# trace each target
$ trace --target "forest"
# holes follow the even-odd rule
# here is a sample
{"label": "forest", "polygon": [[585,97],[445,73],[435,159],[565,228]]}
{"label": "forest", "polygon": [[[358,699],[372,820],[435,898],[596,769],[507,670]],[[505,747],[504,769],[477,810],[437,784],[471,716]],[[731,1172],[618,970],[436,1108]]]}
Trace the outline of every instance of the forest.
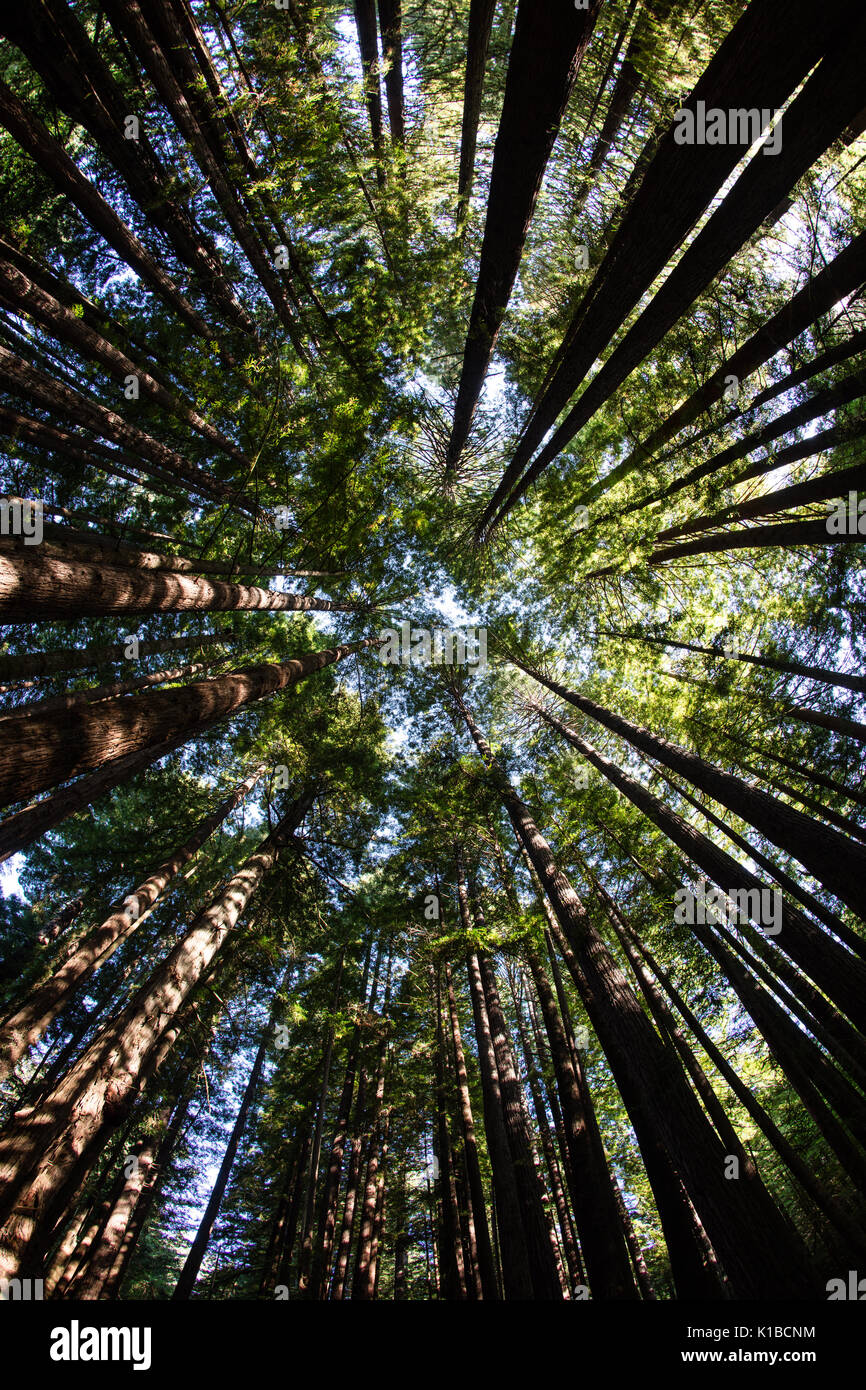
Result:
{"label": "forest", "polygon": [[141,1302],[802,1302],[866,1299],[866,1292],[866,1085],[866,84],[864,0],[136,0],[31,0],[1,8],[0,52],[0,1300]]}

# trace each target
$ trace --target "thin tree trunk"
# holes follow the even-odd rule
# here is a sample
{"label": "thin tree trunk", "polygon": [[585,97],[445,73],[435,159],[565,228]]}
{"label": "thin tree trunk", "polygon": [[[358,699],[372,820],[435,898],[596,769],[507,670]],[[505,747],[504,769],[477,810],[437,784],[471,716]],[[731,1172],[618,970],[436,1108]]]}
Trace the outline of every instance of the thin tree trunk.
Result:
{"label": "thin tree trunk", "polygon": [[560,1237],[557,1243],[564,1256],[568,1279],[565,1287],[569,1292],[580,1279],[580,1264],[575,1234],[570,1218],[561,1175],[539,1078],[539,1068],[533,1055],[520,1005],[509,974],[509,982],[520,1044],[536,1123],[536,1129],[547,1174],[547,1182],[555,1211]]}
{"label": "thin tree trunk", "polygon": [[[310,1286],[312,1294],[320,1300],[326,1299],[330,1275],[331,1258],[335,1234],[339,1191],[347,1134],[350,1118],[361,1039],[361,1020],[355,1025],[349,1045],[342,1089],[339,1102],[320,1208],[317,1241],[314,1253]],[[371,938],[367,946],[360,996],[361,1009],[366,1011],[368,977],[373,943]],[[375,1003],[381,954],[381,948],[377,948],[377,957],[369,1009],[372,1014]]]}
{"label": "thin tree trunk", "polygon": [[165,270],[150,254],[121,220],[91,182],[82,175],[73,161],[44,125],[15,95],[4,83],[0,82],[0,122],[25,152],[32,157],[61,193],[76,207],[87,222],[124,261],[197,336],[211,342],[215,332],[179,290]]}
{"label": "thin tree trunk", "polygon": [[635,1277],[643,1300],[656,1301],[656,1294],[646,1264],[643,1252],[618,1182],[614,1175],[613,1179],[615,1196],[626,1241],[634,1269]]}
{"label": "thin tree trunk", "polygon": [[[122,642],[113,645],[58,649],[47,651],[32,651],[14,654],[0,654],[0,678],[7,680],[32,677],[46,677],[124,661],[128,643]],[[215,644],[232,645],[239,639],[230,632],[182,636],[138,643],[138,659],[153,655],[207,647]]]}
{"label": "thin tree trunk", "polygon": [[[771,422],[681,475],[656,495],[641,502],[641,507],[651,502],[662,502],[760,448],[764,448],[782,436],[824,417],[866,394],[866,371],[858,371],[816,392],[798,405],[775,417]],[[732,479],[733,483],[744,482],[787,462],[792,462],[810,454],[815,446],[812,439],[806,439],[786,450],[760,460]],[[834,442],[841,442],[844,435],[834,435]]]}
{"label": "thin tree trunk", "polygon": [[25,313],[50,334],[53,340],[67,343],[82,356],[103,366],[123,386],[130,375],[135,377],[141,394],[190,427],[223,453],[250,469],[254,466],[240,448],[200,415],[189,403],[181,399],[77,315],[0,256],[0,303],[6,304],[16,314]]}
{"label": "thin tree trunk", "polygon": [[463,1145],[468,1184],[472,1231],[474,1238],[472,1254],[480,1276],[480,1298],[498,1300],[499,1294],[488,1224],[484,1190],[481,1175],[465,1058],[450,965],[446,962],[444,966],[456,1073]]}
{"label": "thin tree trunk", "polygon": [[436,1013],[435,1034],[435,1104],[436,1118],[434,1153],[440,1167],[436,1185],[439,1201],[439,1233],[440,1267],[442,1274],[442,1295],[447,1301],[467,1300],[468,1293],[461,1241],[460,1223],[452,1167],[453,1154],[448,1132],[446,1107],[445,1056],[441,1012],[441,989],[439,971],[435,970],[434,997]]}
{"label": "thin tree trunk", "polygon": [[332,1301],[345,1300],[348,1265],[351,1251],[365,1137],[363,1132],[368,1081],[366,1067],[361,1065],[355,1108],[354,1129],[347,1177],[340,1236],[330,1294]]}
{"label": "thin tree trunk", "polygon": [[508,1142],[519,1196],[533,1289],[534,1299],[561,1299],[561,1285],[551,1252],[542,1192],[536,1171],[524,1094],[514,1061],[512,1047],[499,995],[495,973],[489,956],[481,951],[478,958],[497,1066]]}
{"label": "thin tree trunk", "polygon": [[[803,663],[787,658],[768,657],[739,651],[735,660],[797,677],[801,677],[833,686],[866,694],[866,677]],[[605,631],[601,635],[650,645],[671,647],[695,653],[718,657],[723,653],[717,648],[666,638],[656,638],[635,634]]]}
{"label": "thin tree trunk", "polygon": [[[303,1237],[299,1260],[298,1289],[301,1296],[308,1296],[311,1291],[311,1270],[313,1253],[315,1193],[317,1184],[326,1109],[335,1036],[335,1026],[333,1017],[329,1024],[323,1053],[322,1080],[315,1125],[312,1137],[309,1171],[307,1180],[303,1227]],[[332,1012],[336,1013],[340,995],[344,965],[344,953],[341,951],[335,985]]]}
{"label": "thin tree trunk", "polygon": [[23,704],[4,710],[0,707],[0,720],[15,714],[31,714],[43,715],[74,709],[126,694],[132,693],[155,686],[179,682],[206,669],[205,663],[197,663],[188,666],[158,671],[127,681],[119,681]]}
{"label": "thin tree trunk", "polygon": [[[551,724],[624,794],[727,894],[744,887],[748,893],[761,888],[760,881],[730,856],[593,748],[559,721]],[[783,899],[779,946],[820,984],[838,987],[847,998],[851,993],[848,981],[852,963],[860,968],[860,961],[835,943],[813,923]],[[849,1050],[859,1065],[864,1050],[857,1036],[835,1010],[820,1005],[820,996],[809,991],[807,996],[845,1056]],[[781,961],[776,961],[776,971],[791,980],[796,992],[803,992],[797,980],[788,975]],[[555,717],[544,715],[548,723]]]}
{"label": "thin tree trunk", "polygon": [[[2,405],[0,409],[0,430],[18,445],[22,442],[27,446],[45,451],[51,455],[51,468],[62,477],[74,476],[73,464],[80,464],[137,486],[141,485],[143,475],[141,459],[114,454],[95,440],[58,428]],[[180,484],[163,477],[155,468],[148,476],[149,485],[157,492],[173,497],[178,495]],[[46,462],[40,458],[39,463],[44,467]]]}
{"label": "thin tree trunk", "polygon": [[699,1044],[738,1100],[817,1207],[851,1246],[862,1256],[864,1243],[863,1236],[857,1234],[851,1213],[828,1189],[810,1164],[804,1160],[778,1127],[747,1085],[742,1080],[710,1037],[673,983],[670,977],[629,926],[625,929],[634,946],[640,953]]}
{"label": "thin tree trunk", "polygon": [[[660,425],[604,479],[606,490],[639,466],[645,466],[655,453],[724,396],[731,375],[741,383],[789,344],[820,317],[861,284],[866,274],[866,232],[861,232],[852,239],[848,246],[817,274],[735,352]],[[750,412],[813,375],[830,367],[866,345],[866,333],[862,332],[821,356],[754,398],[747,407]]]}
{"label": "thin tree trunk", "polygon": [[175,74],[178,57],[165,53],[158,19],[165,16],[165,6],[134,0],[104,0],[115,31],[124,33],[189,147],[233,233],[299,353],[307,360],[284,290],[268,256],[268,248],[263,245],[245,218],[235,190],[205,137]]}
{"label": "thin tree trunk", "polygon": [[[467,963],[482,1086],[485,1131],[493,1179],[493,1190],[496,1197],[496,1229],[501,1251],[501,1264],[505,1300],[532,1299],[533,1288],[521,1216],[521,1209],[506,1132],[497,1066],[478,958],[474,953],[467,956]],[[467,907],[464,920],[471,924]]]}
{"label": "thin tree trunk", "polygon": [[365,97],[370,125],[374,155],[377,166],[377,178],[381,188],[384,183],[384,174],[381,161],[382,155],[382,116],[375,0],[353,0],[356,25],[363,72]]}
{"label": "thin tree trunk", "polygon": [[575,1054],[570,1047],[566,1029],[539,954],[533,943],[526,941],[524,953],[532,975],[542,1012],[555,1072],[558,1097],[561,1105],[572,1180],[570,1189],[586,1272],[593,1295],[599,1299],[629,1299],[635,1296],[613,1191],[613,1182],[593,1109],[590,1117],[585,1112],[582,1081],[575,1068]]}
{"label": "thin tree trunk", "polygon": [[143,130],[135,144],[124,139],[124,122],[128,104],[97,49],[65,0],[49,0],[26,17],[4,12],[3,32],[26,56],[45,81],[58,105],[76,122],[84,126],[121,175],[146,219],[167,236],[180,258],[200,275],[204,289],[244,332],[254,332],[250,318],[233,294],[215,249],[179,198],[170,197],[171,181]]}
{"label": "thin tree trunk", "polygon": [[140,470],[149,474],[155,469],[157,478],[171,481],[202,496],[236,505],[240,511],[264,519],[265,514],[238,494],[237,486],[217,480],[212,473],[196,467],[171,448],[139,428],[96,400],[73,389],[0,346],[0,380],[14,394],[23,396],[67,423],[72,422],[83,426],[123,447],[141,455]]}
{"label": "thin tree trunk", "polygon": [[387,1039],[384,1035],[379,1050],[376,1085],[372,1109],[366,1176],[360,1210],[360,1221],[352,1286],[352,1299],[368,1301],[373,1297],[373,1281],[371,1267],[371,1259],[377,1191],[377,1176],[381,1159],[382,1129],[382,1114],[386,1083],[387,1059]]}
{"label": "thin tree trunk", "polygon": [[212,1191],[195,1236],[172,1294],[172,1300],[189,1299],[192,1294],[228,1184],[238,1149],[244,1133],[249,1112],[256,1096],[271,1039],[271,1019],[269,1021],[253,1062],[238,1112]]}

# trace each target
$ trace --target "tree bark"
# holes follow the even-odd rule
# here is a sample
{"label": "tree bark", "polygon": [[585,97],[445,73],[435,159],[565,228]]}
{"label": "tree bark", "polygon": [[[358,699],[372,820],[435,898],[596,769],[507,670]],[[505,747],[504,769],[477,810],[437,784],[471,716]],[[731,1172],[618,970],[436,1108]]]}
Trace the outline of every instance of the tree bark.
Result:
{"label": "tree bark", "polygon": [[155,469],[157,479],[167,479],[201,496],[236,505],[239,511],[265,519],[259,508],[240,497],[236,486],[218,480],[210,473],[196,467],[168,446],[124,419],[114,411],[57,380],[0,346],[0,379],[15,395],[22,395],[66,422],[71,421],[143,456],[138,466],[146,474]]}
{"label": "tree bark", "polygon": [[215,249],[178,197],[170,196],[171,180],[143,130],[137,142],[125,141],[123,133],[128,104],[82,24],[64,0],[44,0],[24,18],[6,10],[2,22],[4,35],[21,49],[47,85],[55,101],[76,122],[84,126],[121,175],[145,218],[168,238],[180,258],[201,277],[202,287],[230,319],[247,333],[254,332],[252,322],[231,289]]}
{"label": "tree bark", "polygon": [[26,621],[165,612],[254,610],[271,612],[298,611],[360,611],[360,606],[213,579],[169,569],[135,569],[127,565],[107,563],[98,548],[79,543],[60,545],[46,541],[32,548],[18,538],[5,538],[0,545],[0,621]]}
{"label": "tree bark", "polygon": [[87,323],[0,255],[0,303],[4,303],[16,314],[25,313],[51,335],[52,339],[66,343],[84,358],[99,363],[123,386],[129,374],[136,377],[141,394],[190,427],[220,451],[249,469],[254,466],[238,446],[198,413],[189,403],[179,397]]}
{"label": "tree bark", "polygon": [[[473,1009],[483,1096],[484,1122],[496,1201],[496,1228],[499,1239],[505,1300],[531,1299],[534,1295],[527,1250],[522,1224],[520,1202],[506,1132],[497,1066],[478,958],[474,953],[467,957],[470,993]],[[471,925],[467,906],[465,919]]]}
{"label": "tree bark", "polygon": [[180,736],[192,737],[244,706],[271,695],[358,651],[379,643],[380,639],[365,639],[360,642],[302,655],[281,664],[259,665],[180,688],[130,696],[40,719],[13,715],[0,723],[0,744],[16,751],[15,765],[8,765],[6,778],[0,769],[0,805],[32,795],[74,776],[100,767],[106,763]]}
{"label": "tree bark", "polygon": [[572,1180],[570,1191],[589,1284],[594,1297],[600,1299],[632,1299],[635,1295],[613,1190],[612,1179],[594,1113],[589,1118],[585,1113],[581,1081],[577,1074],[564,1023],[540,956],[533,943],[527,941],[524,950],[539,1001],[553,1061],[558,1095],[562,1112]]}

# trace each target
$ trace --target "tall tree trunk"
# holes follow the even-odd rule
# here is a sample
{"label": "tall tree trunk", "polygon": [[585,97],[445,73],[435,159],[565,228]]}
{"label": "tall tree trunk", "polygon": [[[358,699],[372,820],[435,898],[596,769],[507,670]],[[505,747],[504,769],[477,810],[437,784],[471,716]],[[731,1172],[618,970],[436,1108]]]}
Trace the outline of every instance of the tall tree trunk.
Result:
{"label": "tall tree trunk", "polygon": [[452,1041],[455,1061],[462,1137],[470,1204],[471,1226],[474,1242],[472,1253],[479,1272],[481,1288],[479,1296],[485,1299],[498,1299],[499,1294],[488,1224],[485,1197],[481,1174],[465,1057],[450,965],[446,961],[444,968],[447,989]]}
{"label": "tall tree trunk", "polygon": [[[95,1247],[91,1251],[83,1276],[76,1280],[73,1297],[82,1300],[103,1298],[107,1279],[119,1254],[127,1230],[135,1209],[140,1199],[155,1157],[156,1136],[137,1143],[130,1157],[135,1158],[135,1163],[113,1207]],[[163,1115],[164,1122],[168,1121],[169,1109]]]}
{"label": "tall tree trunk", "polygon": [[[624,794],[658,826],[669,839],[710,876],[726,894],[741,888],[751,892],[762,887],[759,880],[707,837],[703,835],[571,730],[557,720],[551,724]],[[833,996],[833,988],[841,989],[845,1002],[836,1000],[847,1012],[850,998],[857,998],[846,981],[851,968],[849,961],[860,969],[860,961],[835,943],[813,923],[783,899],[779,946]],[[848,1049],[859,1062],[863,1050],[856,1034],[833,1010],[824,1007],[810,994],[806,997],[816,1008],[824,1025],[846,1053]],[[783,974],[782,962],[775,962],[777,974]],[[794,989],[801,993],[797,980],[793,978]],[[545,714],[546,723],[554,720],[554,716]]]}
{"label": "tall tree trunk", "polygon": [[357,651],[380,644],[380,639],[365,639],[357,643],[309,653],[280,664],[260,665],[178,689],[160,690],[40,719],[12,716],[0,723],[0,743],[16,751],[17,767],[9,767],[6,779],[0,770],[0,805],[32,795],[76,775],[186,732],[188,739],[242,707],[271,695]]}
{"label": "tall tree trunk", "polygon": [[[757,849],[754,845],[706,807],[688,790],[658,768],[658,775],[713,825],[742,850],[760,867],[765,869],[780,885],[785,893],[795,898],[859,956],[866,956],[866,940],[810,893],[795,879]],[[795,992],[801,993],[815,1015],[833,1030],[837,1041],[849,1055],[860,1055],[862,1064],[866,1065],[866,1055],[861,1037],[846,1024],[826,1000],[822,1007],[810,989],[808,998],[802,992],[802,978],[797,984]]]}
{"label": "tall tree trunk", "polygon": [[[298,1289],[301,1296],[312,1296],[311,1273],[313,1254],[315,1194],[317,1185],[325,1118],[335,1037],[335,1025],[333,1017],[329,1024],[323,1053],[322,1080],[312,1140],[304,1209],[303,1236],[299,1258]],[[332,1013],[335,1014],[339,1001],[344,965],[344,952],[341,951],[334,990]]]}
{"label": "tall tree trunk", "polygon": [[[339,1191],[347,1134],[350,1118],[361,1039],[361,1022],[359,1018],[351,1036],[326,1175],[320,1207],[317,1242],[314,1254],[310,1287],[315,1297],[321,1300],[326,1299],[330,1275],[331,1258],[335,1234]],[[371,937],[367,945],[360,997],[361,1010],[367,1010],[367,986],[373,942]],[[372,1014],[375,1002],[382,948],[378,948],[369,1010]]]}
{"label": "tall tree trunk", "polygon": [[439,1202],[439,1244],[442,1278],[441,1293],[446,1301],[467,1300],[468,1292],[461,1241],[460,1225],[452,1165],[453,1154],[448,1131],[446,1103],[445,1058],[441,1011],[441,990],[439,969],[435,971],[434,996],[436,1012],[435,1035],[435,1108],[436,1116],[434,1156],[438,1161],[439,1172],[436,1184]]}
{"label": "tall tree trunk", "polygon": [[384,173],[382,163],[382,116],[375,0],[354,0],[354,11],[363,73],[365,98],[370,125],[374,155],[377,166],[377,177],[380,187],[384,187]]}
{"label": "tall tree trunk", "polygon": [[[779,672],[866,694],[866,677],[796,661],[791,658],[770,657],[738,651],[735,660]],[[650,645],[672,647],[682,650],[715,657],[724,655],[719,648],[667,638],[654,638],[642,634],[608,631],[603,631],[601,635]]]}
{"label": "tall tree trunk", "polygon": [[[641,502],[641,507],[650,502],[665,501],[710,475],[718,472],[760,448],[764,448],[782,436],[824,417],[866,394],[866,371],[856,371],[850,375],[821,389],[796,406],[777,416],[769,423],[676,478],[656,495]],[[760,460],[730,480],[735,483],[747,481],[785,463],[809,456],[815,446],[810,438],[799,442],[790,448]],[[841,433],[833,437],[838,442],[845,436]]]}
{"label": "tall tree trunk", "polygon": [[308,361],[284,290],[267,254],[274,251],[263,244],[243,214],[236,190],[222,165],[222,159],[216,158],[175,75],[179,48],[170,57],[164,50],[167,40],[158,19],[168,17],[164,5],[135,0],[105,0],[105,6],[111,18],[112,27],[126,36],[164,104],[188,145],[237,241],[242,249],[296,349]]}
{"label": "tall tree trunk", "polygon": [[171,181],[143,129],[136,143],[124,139],[124,122],[128,104],[85,29],[64,0],[45,0],[25,18],[4,12],[2,31],[27,57],[43,79],[57,103],[76,122],[84,126],[121,175],[145,218],[167,236],[179,257],[199,275],[204,289],[233,321],[247,332],[254,331],[249,317],[236,298],[224,274],[216,249],[193,219],[181,199],[170,195]]}
{"label": "tall tree trunk", "polygon": [[240,448],[200,415],[187,401],[181,399],[86,322],[0,255],[0,300],[18,314],[25,313],[51,335],[52,339],[66,343],[82,356],[103,366],[123,387],[129,374],[136,377],[140,393],[193,429],[211,444],[234,460],[251,470],[253,465]]}
{"label": "tall tree trunk", "polygon": [[96,801],[112,788],[123,784],[135,775],[174,751],[186,742],[186,734],[180,734],[113,761],[80,778],[71,785],[5,818],[0,824],[0,862],[7,860],[14,854],[34,842],[57,824]]}
{"label": "tall tree trunk", "polygon": [[166,271],[150,254],[117,215],[91,182],[82,175],[73,161],[43,123],[26,107],[4,83],[0,82],[0,122],[20,146],[50,178],[60,193],[74,205],[92,228],[101,236],[183,322],[202,339],[213,341],[214,331],[178,289]]}
{"label": "tall tree trunk", "polygon": [[[496,1229],[501,1251],[501,1265],[505,1300],[532,1299],[533,1288],[521,1215],[520,1202],[506,1133],[497,1066],[478,958],[474,953],[467,957],[470,994],[472,1002],[483,1097],[484,1122],[496,1201]],[[472,926],[467,907],[465,917]]]}
{"label": "tall tree trunk", "polygon": [[160,1140],[153,1160],[148,1169],[141,1189],[123,1233],[116,1255],[103,1283],[101,1296],[104,1300],[117,1298],[135,1252],[137,1243],[165,1177],[189,1110],[189,1106],[198,1079],[186,1087],[172,1113],[170,1122]]}
{"label": "tall tree trunk", "polygon": [[46,542],[36,547],[27,546],[23,539],[7,539],[0,549],[0,621],[38,621],[84,617],[191,611],[360,611],[360,606],[180,573],[176,570],[138,569],[106,562],[99,552],[79,543],[61,546]]}
{"label": "tall tree trunk", "polygon": [[340,1236],[330,1293],[331,1300],[336,1301],[345,1300],[348,1265],[351,1251],[364,1145],[364,1123],[368,1080],[366,1066],[362,1064],[360,1072],[355,1108],[354,1127],[346,1184]]}
{"label": "tall tree trunk", "polygon": [[155,470],[156,479],[168,480],[191,490],[197,495],[235,504],[240,511],[264,519],[265,514],[238,494],[237,486],[218,480],[213,474],[195,466],[171,448],[96,400],[77,391],[0,346],[0,379],[8,390],[31,401],[60,419],[63,424],[74,422],[142,456],[137,465],[142,472],[149,474]]}
{"label": "tall tree trunk", "polygon": [[374,1288],[374,1272],[371,1268],[371,1261],[377,1193],[377,1177],[382,1156],[383,1131],[382,1124],[387,1068],[387,1035],[383,1035],[379,1050],[376,1077],[376,1085],[372,1107],[366,1173],[360,1210],[360,1220],[352,1287],[352,1299],[367,1301],[372,1300]]}
{"label": "tall tree trunk", "polygon": [[551,1051],[559,1100],[562,1110],[572,1181],[570,1188],[582,1253],[591,1290],[596,1299],[631,1299],[635,1295],[613,1190],[612,1179],[594,1113],[587,1115],[584,1108],[582,1080],[575,1069],[575,1059],[554,994],[535,945],[527,940],[524,953],[533,978]]}
{"label": "tall tree trunk", "polygon": [[500,999],[495,973],[489,956],[481,951],[478,959],[497,1067],[507,1137],[520,1203],[534,1299],[558,1299],[562,1297],[561,1284],[552,1257],[540,1183],[536,1172],[527,1111],[522,1085],[514,1062],[512,1046]]}
{"label": "tall tree trunk", "polygon": [[477,137],[488,48],[495,10],[496,0],[470,0],[468,23],[466,72],[465,76],[458,181],[458,202],[457,225],[458,231],[465,225],[473,185]]}
{"label": "tall tree trunk", "polygon": [[640,953],[699,1044],[738,1100],[817,1207],[851,1246],[852,1252],[856,1249],[862,1258],[864,1240],[851,1213],[830,1191],[809,1163],[805,1161],[781,1131],[750,1088],[745,1084],[706,1031],[673,983],[669,975],[627,924],[625,929],[634,948]]}
{"label": "tall tree trunk", "polygon": [[[852,239],[848,246],[818,273],[738,349],[728,358],[656,429],[605,477],[605,491],[639,466],[644,467],[655,453],[724,396],[731,375],[741,383],[777,354],[837,303],[861,284],[866,274],[866,232],[861,232]],[[861,332],[798,371],[785,377],[778,388],[787,390],[850,355],[849,346],[858,352],[866,343],[866,335]],[[771,386],[752,400],[748,408],[749,413],[774,398],[779,390]]]}
{"label": "tall tree trunk", "polygon": [[474,413],[517,274],[526,237],[546,169],[584,52],[591,39],[601,0],[589,0],[587,9],[555,11],[543,0],[519,0],[508,66],[503,106],[495,144],[485,227],[474,300],[470,316],[446,464],[453,471],[467,441]]}
{"label": "tall tree trunk", "polygon": [[403,98],[402,45],[402,25],[401,0],[378,0],[378,10],[383,62],[385,66],[384,79],[392,144],[403,146],[405,136]]}
{"label": "tall tree trunk", "polygon": [[[53,676],[58,673],[71,672],[123,661],[128,644],[122,642],[112,645],[68,648],[45,651],[32,651],[13,654],[0,654],[0,678],[6,680],[33,677]],[[239,639],[229,631],[201,635],[195,634],[138,643],[138,659],[152,655],[203,648],[216,644],[231,645]]]}
{"label": "tall tree trunk", "polygon": [[[546,1183],[556,1214],[556,1221],[559,1231],[559,1241],[553,1240],[562,1279],[566,1272],[568,1277],[563,1287],[569,1292],[580,1279],[580,1263],[575,1233],[568,1208],[561,1174],[539,1077],[539,1066],[532,1052],[521,1007],[509,972],[509,983],[518,1035],[535,1118],[535,1126],[547,1175]],[[565,1270],[561,1266],[560,1249],[565,1261]],[[550,1218],[552,1229],[552,1212]]]}
{"label": "tall tree trunk", "polygon": [[656,1301],[656,1294],[646,1264],[643,1252],[618,1182],[614,1176],[614,1188],[621,1221],[641,1296],[645,1301]]}
{"label": "tall tree trunk", "polygon": [[[62,478],[76,476],[74,466],[78,464],[140,487],[142,480],[142,464],[140,459],[113,454],[109,449],[90,438],[61,429],[47,423],[22,414],[3,405],[0,409],[0,433],[9,436],[19,449],[21,444],[50,454],[50,468]],[[148,476],[149,485],[157,492],[172,497],[178,497],[180,484],[166,479],[155,469]],[[37,460],[42,467],[48,466],[41,457]]]}
{"label": "tall tree trunk", "polygon": [[0,709],[0,720],[16,713],[34,713],[41,715],[68,710],[160,685],[180,682],[207,669],[205,663],[196,663],[188,666],[162,670],[127,681],[118,681],[76,691],[70,694],[50,697],[12,707],[7,710]]}

